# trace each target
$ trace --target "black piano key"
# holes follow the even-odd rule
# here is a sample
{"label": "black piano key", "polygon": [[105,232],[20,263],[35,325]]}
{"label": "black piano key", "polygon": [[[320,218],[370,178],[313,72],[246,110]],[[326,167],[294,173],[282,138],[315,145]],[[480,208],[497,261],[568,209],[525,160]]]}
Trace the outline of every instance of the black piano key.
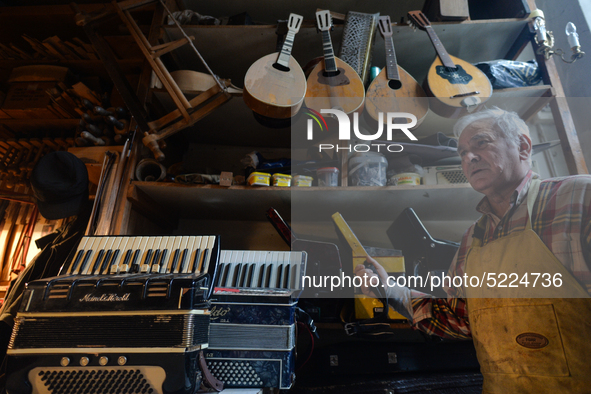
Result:
{"label": "black piano key", "polygon": [[73,273],[77,268],[84,255],[85,251],[83,250],[79,250],[72,264],[71,263],[71,268],[68,272]]}
{"label": "black piano key", "polygon": [[273,287],[271,285],[271,276],[273,268],[273,265],[268,265],[266,271],[266,276],[264,277],[264,281],[262,287],[267,288]]}
{"label": "black piano key", "polygon": [[111,268],[116,260],[120,252],[119,248],[118,250],[117,248],[113,253],[110,260],[106,266],[106,270],[105,273],[108,274],[110,273]]}
{"label": "black piano key", "polygon": [[274,287],[279,288],[283,287],[282,286],[282,281],[283,265],[281,264],[280,263],[277,267],[277,274]]}
{"label": "black piano key", "polygon": [[105,252],[103,248],[102,250],[100,250],[93,266],[91,267],[90,268],[88,272],[91,274],[93,274],[98,267],[100,267]]}
{"label": "black piano key", "polygon": [[181,258],[179,264],[179,272],[183,272],[187,259],[189,255],[189,250],[186,248],[185,248],[182,253]]}
{"label": "black piano key", "polygon": [[238,287],[246,287],[246,283],[248,267],[246,264],[242,264],[241,270],[240,271]]}
{"label": "black piano key", "polygon": [[229,264],[226,264],[222,263],[219,268],[220,270],[220,275],[218,280],[219,286],[224,287],[226,286],[226,281],[228,276],[229,268]]}
{"label": "black piano key", "polygon": [[148,258],[147,256],[145,264],[151,265],[156,264],[157,264],[161,251],[158,249],[152,254],[151,253],[151,258]]}
{"label": "black piano key", "polygon": [[259,275],[260,276],[256,279],[257,281],[256,286],[253,286],[259,288],[264,287],[263,285],[266,272],[266,265],[264,264],[262,264],[260,268]]}
{"label": "black piano key", "polygon": [[248,268],[247,272],[246,279],[245,287],[252,288],[250,287],[255,287],[257,286],[253,286],[253,281],[255,265],[253,264],[248,264]]}
{"label": "black piano key", "polygon": [[188,272],[195,273],[201,261],[202,254],[200,249],[197,249],[195,253],[195,257],[194,257],[193,261],[188,270]]}
{"label": "black piano key", "polygon": [[234,269],[231,275],[231,282],[229,287],[238,287],[238,283],[239,275],[241,267],[241,264],[236,264],[234,267]]}
{"label": "black piano key", "polygon": [[201,266],[199,268],[196,272],[203,273],[210,256],[210,249],[205,249],[203,255]]}
{"label": "black piano key", "polygon": [[175,271],[180,258],[181,253],[179,249],[176,249],[174,252],[172,259],[172,264],[171,262],[169,269],[168,267],[168,272],[170,273],[174,273]]}
{"label": "black piano key", "polygon": [[110,263],[112,254],[113,254],[112,250],[108,250],[105,255],[101,266],[99,266],[99,274],[103,274],[108,268]]}
{"label": "black piano key", "polygon": [[139,263],[138,261],[141,254],[141,250],[140,249],[136,249],[133,254],[133,255],[129,268],[129,272],[134,273],[140,272],[139,271]]}
{"label": "black piano key", "polygon": [[[160,257],[158,263],[159,268],[159,272],[163,272],[163,266],[164,268],[164,273],[168,267],[166,267],[164,266],[166,262],[166,260],[168,253],[168,249],[163,249],[160,255]],[[156,258],[155,261],[156,263]]]}
{"label": "black piano key", "polygon": [[130,249],[128,250],[127,250],[123,258],[122,264],[120,265],[127,265],[128,268],[129,266],[132,255],[132,250]]}
{"label": "black piano key", "polygon": [[283,281],[282,288],[288,289],[290,284],[289,282],[290,274],[290,266],[287,264],[286,263],[284,267]]}

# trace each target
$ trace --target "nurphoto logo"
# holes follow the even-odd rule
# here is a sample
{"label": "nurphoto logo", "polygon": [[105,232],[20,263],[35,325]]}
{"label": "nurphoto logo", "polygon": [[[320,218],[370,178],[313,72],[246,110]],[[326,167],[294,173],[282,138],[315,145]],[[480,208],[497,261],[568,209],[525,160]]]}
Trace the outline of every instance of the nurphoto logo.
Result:
{"label": "nurphoto logo", "polygon": [[[399,130],[403,132],[410,140],[417,141],[417,138],[408,130],[417,125],[417,120],[416,116],[410,113],[402,112],[397,112],[379,113],[378,130],[373,134],[364,134],[360,132],[359,125],[359,113],[353,113],[353,127],[351,127],[351,121],[348,115],[343,111],[336,109],[321,109],[320,112],[314,111],[315,115],[308,113],[311,117],[307,122],[307,140],[313,140],[314,134],[314,120],[320,127],[321,131],[325,130],[323,129],[322,124],[328,129],[326,122],[321,114],[329,114],[336,118],[338,122],[338,140],[351,141],[352,137],[351,128],[356,140],[369,141],[374,141],[381,138],[385,128],[386,134],[386,139],[392,142],[393,132]],[[350,152],[367,152],[374,149],[378,152],[382,149],[395,153],[403,151],[403,146],[395,143],[390,144],[380,143],[366,143],[342,145],[336,144],[325,144],[323,143],[319,145],[319,153],[323,150],[346,150]]]}

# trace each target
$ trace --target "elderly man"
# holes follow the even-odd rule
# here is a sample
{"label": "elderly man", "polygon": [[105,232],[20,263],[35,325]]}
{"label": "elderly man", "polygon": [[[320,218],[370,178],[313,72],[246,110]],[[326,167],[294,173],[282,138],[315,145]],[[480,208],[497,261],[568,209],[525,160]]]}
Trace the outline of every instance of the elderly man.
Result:
{"label": "elderly man", "polygon": [[[530,168],[532,146],[527,126],[515,113],[494,108],[468,115],[457,122],[454,132],[458,138],[458,152],[461,157],[463,172],[475,190],[485,195],[476,208],[483,215],[464,235],[459,250],[451,264],[449,276],[485,278],[484,287],[472,287],[464,281],[461,287],[447,289],[448,299],[436,299],[403,287],[386,287],[386,293],[394,309],[408,317],[416,329],[448,338],[473,338],[484,380],[483,393],[581,393],[591,391],[591,297],[591,176],[583,175],[541,180]],[[372,259],[368,259],[385,284],[387,275],[384,269]],[[360,264],[355,270],[356,275],[376,275]],[[363,288],[364,294],[373,295],[371,288]]]}

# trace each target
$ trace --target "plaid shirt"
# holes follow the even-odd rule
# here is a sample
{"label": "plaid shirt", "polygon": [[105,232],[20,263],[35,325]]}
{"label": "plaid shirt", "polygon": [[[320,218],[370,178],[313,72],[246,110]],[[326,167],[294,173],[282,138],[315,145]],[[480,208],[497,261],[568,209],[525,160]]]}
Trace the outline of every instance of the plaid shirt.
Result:
{"label": "plaid shirt", "polygon": [[[532,210],[532,228],[556,257],[591,295],[591,175],[577,175],[543,180],[540,186],[539,193]],[[446,288],[448,299],[438,299],[423,295],[413,299],[414,319],[414,327],[425,332],[447,338],[467,339],[471,337],[468,313],[462,288]],[[512,233],[524,230],[528,219],[527,206],[527,192],[532,179],[540,177],[530,170],[512,196],[510,209],[502,218],[498,218],[493,212],[486,197],[481,200],[476,210],[488,218],[485,222],[483,245]],[[450,267],[449,276],[463,276],[465,268],[465,258],[470,247],[477,222],[469,228],[464,235],[459,249]]]}

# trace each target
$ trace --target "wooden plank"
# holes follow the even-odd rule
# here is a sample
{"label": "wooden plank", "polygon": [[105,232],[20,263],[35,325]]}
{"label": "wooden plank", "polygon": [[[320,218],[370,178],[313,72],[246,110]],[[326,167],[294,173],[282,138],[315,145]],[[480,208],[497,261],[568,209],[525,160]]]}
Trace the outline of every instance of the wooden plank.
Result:
{"label": "wooden plank", "polygon": [[571,175],[580,174],[588,174],[588,170],[572,117],[559,76],[554,59],[552,57],[546,61],[543,55],[536,54],[536,59],[542,72],[544,83],[552,85],[556,97],[550,101],[550,105],[557,130],[569,172]]}
{"label": "wooden plank", "polygon": [[173,80],[165,66],[159,58],[153,59],[150,52],[151,46],[150,44],[137,25],[128,11],[123,11],[118,7],[116,7],[121,19],[126,25],[130,33],[134,38],[153,70],[156,74],[175,102],[178,108],[186,119],[190,118],[186,110],[191,107],[189,103],[174,80]]}
{"label": "wooden plank", "polygon": [[[122,177],[122,186],[120,192],[119,203],[114,214],[114,225],[112,226],[114,234],[130,234],[130,225],[132,221],[132,204],[127,203],[127,199],[123,198],[127,196],[135,173],[135,166],[139,156],[138,152],[141,146],[137,137],[135,141],[131,138],[132,145],[129,150],[129,155],[124,173]],[[149,93],[149,82],[151,77],[152,71],[145,58],[138,86],[136,87],[137,99],[142,103],[146,101]],[[153,13],[152,22],[147,38],[150,44],[154,44],[161,38],[161,27],[164,22],[164,12],[163,7],[157,7]],[[136,124],[133,119],[130,125],[130,130],[135,130]]]}
{"label": "wooden plank", "polygon": [[527,122],[549,103],[551,99],[555,96],[554,89],[549,87],[548,91],[543,94],[528,110],[524,112],[520,115],[523,120]]}
{"label": "wooden plank", "polygon": [[[182,116],[181,112],[177,109],[172,111],[158,120],[154,121],[148,123],[152,129],[157,130],[177,119],[178,119]],[[190,103],[192,107],[196,108],[208,99],[220,92],[219,86],[215,85],[209,89],[190,100]]]}
{"label": "wooden plank", "polygon": [[507,60],[516,60],[519,55],[520,55],[532,38],[532,34],[530,31],[529,25],[525,25],[503,58]]}

